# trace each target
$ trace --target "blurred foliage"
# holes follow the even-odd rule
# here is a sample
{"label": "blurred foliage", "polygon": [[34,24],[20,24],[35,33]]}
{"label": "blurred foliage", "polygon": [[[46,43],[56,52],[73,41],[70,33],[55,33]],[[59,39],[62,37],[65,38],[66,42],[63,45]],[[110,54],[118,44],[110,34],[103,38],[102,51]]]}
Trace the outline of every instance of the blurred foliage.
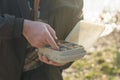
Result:
{"label": "blurred foliage", "polygon": [[115,63],[117,63],[116,60],[116,51],[113,51],[113,49],[106,49],[102,52],[100,51],[96,51],[92,53],[88,53],[88,55],[87,55],[82,59],[75,62],[73,64],[71,67],[73,70],[73,72],[70,72],[68,75],[64,76],[64,80],[120,80],[120,69],[118,65]]}
{"label": "blurred foliage", "polygon": [[[88,55],[87,55],[83,58],[79,60],[74,62],[72,66],[63,73],[64,79],[65,80],[120,80],[120,53],[118,49],[117,48],[116,44],[111,42],[109,45],[105,43],[103,44],[102,42],[102,46],[101,48],[101,44],[96,44],[100,46],[99,48],[95,46],[94,45],[95,49],[93,51],[88,53]],[[110,38],[105,39],[107,40]],[[106,41],[101,40],[104,42]]]}

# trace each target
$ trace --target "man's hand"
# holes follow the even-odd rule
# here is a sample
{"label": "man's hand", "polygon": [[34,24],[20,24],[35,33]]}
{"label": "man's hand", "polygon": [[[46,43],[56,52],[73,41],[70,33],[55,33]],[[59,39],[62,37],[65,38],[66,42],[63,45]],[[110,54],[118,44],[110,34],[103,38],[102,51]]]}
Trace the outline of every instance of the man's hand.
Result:
{"label": "man's hand", "polygon": [[[45,23],[36,21],[24,20],[23,30],[23,34],[24,36],[32,46],[37,48],[42,47],[46,45],[49,45],[53,48],[58,50],[59,48],[56,43],[55,40],[56,39],[57,39],[55,32],[50,26],[51,25],[49,25]],[[50,61],[44,56],[39,56],[39,59],[43,62],[47,64],[57,66],[61,66],[65,64],[60,64]]]}
{"label": "man's hand", "polygon": [[47,64],[55,66],[62,66],[66,64],[65,62],[65,64],[61,64],[48,60],[47,57],[40,55],[39,56],[39,60]]}
{"label": "man's hand", "polygon": [[50,26],[51,25],[49,25],[45,23],[36,21],[24,20],[23,30],[23,34],[28,41],[33,47],[38,47],[36,48],[42,47],[46,45],[50,45],[51,47],[55,49],[59,49],[59,48],[56,43],[55,40],[56,39],[57,39],[55,32]]}

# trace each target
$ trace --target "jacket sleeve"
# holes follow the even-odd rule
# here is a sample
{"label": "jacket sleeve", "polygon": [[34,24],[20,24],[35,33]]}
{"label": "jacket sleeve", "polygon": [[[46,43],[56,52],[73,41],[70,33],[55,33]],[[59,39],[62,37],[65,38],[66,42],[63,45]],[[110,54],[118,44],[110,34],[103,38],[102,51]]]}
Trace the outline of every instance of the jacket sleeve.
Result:
{"label": "jacket sleeve", "polygon": [[22,18],[17,18],[14,16],[6,14],[2,15],[0,13],[0,39],[10,39],[20,37],[22,35],[23,25],[24,19]]}

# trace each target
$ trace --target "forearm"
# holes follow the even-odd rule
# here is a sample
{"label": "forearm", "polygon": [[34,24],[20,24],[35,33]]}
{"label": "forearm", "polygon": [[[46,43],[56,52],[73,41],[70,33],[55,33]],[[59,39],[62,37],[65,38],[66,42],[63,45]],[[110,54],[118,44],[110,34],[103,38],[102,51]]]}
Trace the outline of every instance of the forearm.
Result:
{"label": "forearm", "polygon": [[0,39],[10,39],[20,37],[22,35],[23,25],[24,19],[22,18],[17,18],[14,16],[9,15],[7,14],[3,14],[5,15],[0,15]]}

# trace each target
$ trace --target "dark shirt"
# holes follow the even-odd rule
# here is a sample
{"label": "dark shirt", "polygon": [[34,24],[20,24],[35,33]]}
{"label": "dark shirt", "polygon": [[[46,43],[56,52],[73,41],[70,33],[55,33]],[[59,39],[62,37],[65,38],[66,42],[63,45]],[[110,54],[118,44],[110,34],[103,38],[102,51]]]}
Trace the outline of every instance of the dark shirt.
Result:
{"label": "dark shirt", "polygon": [[34,1],[35,0],[28,0],[28,4],[31,9],[33,9]]}

